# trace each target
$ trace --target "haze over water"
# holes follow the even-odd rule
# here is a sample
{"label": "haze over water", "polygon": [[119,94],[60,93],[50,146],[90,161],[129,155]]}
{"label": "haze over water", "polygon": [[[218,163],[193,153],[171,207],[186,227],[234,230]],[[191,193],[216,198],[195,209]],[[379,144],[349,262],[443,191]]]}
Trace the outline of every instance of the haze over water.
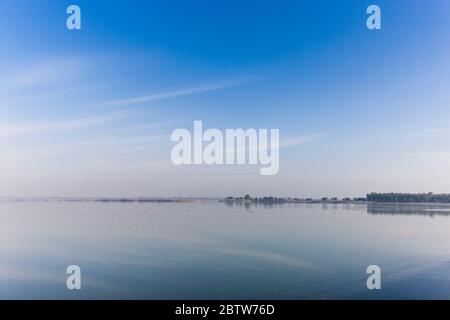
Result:
{"label": "haze over water", "polygon": [[[286,299],[369,299],[450,298],[450,217],[448,207],[422,206],[287,204],[274,206],[230,205],[218,202],[168,203],[115,203],[46,201],[30,202],[1,201],[0,209],[0,299],[7,299]],[[70,291],[66,289],[66,268],[70,265],[80,265],[82,272],[82,291]],[[366,286],[366,267],[374,264],[380,266],[382,271],[382,289],[369,291]]]}

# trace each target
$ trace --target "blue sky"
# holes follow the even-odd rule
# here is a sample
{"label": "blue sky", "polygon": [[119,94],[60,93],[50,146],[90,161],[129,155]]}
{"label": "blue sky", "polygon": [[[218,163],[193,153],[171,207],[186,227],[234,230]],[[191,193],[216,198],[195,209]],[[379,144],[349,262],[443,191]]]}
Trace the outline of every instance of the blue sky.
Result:
{"label": "blue sky", "polygon": [[[5,0],[0,7],[0,144],[0,195],[9,196],[219,196],[243,194],[317,197],[322,196],[359,196],[371,191],[450,192],[450,94],[448,88],[450,73],[450,3],[444,0],[422,1],[237,1],[53,1]],[[297,141],[281,151],[280,174],[262,178],[254,166],[175,167],[170,160],[170,133],[177,128],[192,128],[193,120],[201,120],[207,128],[280,128],[282,141]],[[378,4],[382,11],[382,30],[372,32],[366,28],[366,9],[369,4]],[[82,31],[69,31],[66,27],[66,8],[71,4],[78,4],[82,11]]]}

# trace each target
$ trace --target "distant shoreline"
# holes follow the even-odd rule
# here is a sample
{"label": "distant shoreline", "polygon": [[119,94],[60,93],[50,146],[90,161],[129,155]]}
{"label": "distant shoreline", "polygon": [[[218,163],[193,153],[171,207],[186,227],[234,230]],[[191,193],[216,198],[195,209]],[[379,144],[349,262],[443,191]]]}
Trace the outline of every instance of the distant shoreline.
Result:
{"label": "distant shoreline", "polygon": [[253,198],[234,198],[230,197],[224,198],[210,197],[187,197],[183,198],[179,197],[169,198],[145,197],[57,197],[0,197],[0,202],[85,202],[108,203],[191,203],[214,202],[249,205],[253,204],[260,205],[304,204],[332,204],[385,205],[435,205],[450,206],[450,202],[401,202],[379,201],[368,201],[361,198],[349,199],[330,199],[326,198],[322,199],[308,199],[286,198],[275,197]]}
{"label": "distant shoreline", "polygon": [[197,198],[140,198],[129,197],[131,198],[123,197],[101,197],[97,198],[79,197],[48,197],[50,198],[42,197],[25,198],[13,197],[2,197],[0,201],[23,202],[91,202],[114,203],[167,203],[190,202],[194,202],[207,201],[207,199]]}
{"label": "distant shoreline", "polygon": [[372,192],[365,197],[353,198],[346,197],[340,199],[336,197],[329,198],[327,197],[323,197],[319,199],[307,198],[291,198],[275,197],[271,196],[267,197],[251,197],[248,193],[243,197],[226,197],[225,202],[233,203],[236,202],[249,203],[275,204],[282,203],[308,203],[312,204],[316,203],[321,204],[354,204],[352,203],[361,204],[371,203],[390,204],[428,204],[426,205],[435,204],[450,204],[450,194],[435,194],[431,192],[427,193],[378,193]]}
{"label": "distant shoreline", "polygon": [[245,204],[245,203],[252,204],[364,204],[368,205],[368,204],[391,205],[437,205],[450,206],[450,203],[446,202],[391,202],[373,201],[339,200],[310,200],[312,201],[304,200],[291,200],[268,202],[262,201],[258,201],[232,200],[234,201],[227,200],[223,200],[220,202],[229,202]]}

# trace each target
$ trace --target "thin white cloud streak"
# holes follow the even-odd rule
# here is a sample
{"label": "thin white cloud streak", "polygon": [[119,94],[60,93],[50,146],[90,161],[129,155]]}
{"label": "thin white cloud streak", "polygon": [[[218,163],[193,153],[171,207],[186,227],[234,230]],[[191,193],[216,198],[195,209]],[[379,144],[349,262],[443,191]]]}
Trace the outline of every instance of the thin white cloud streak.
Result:
{"label": "thin white cloud streak", "polygon": [[13,173],[22,175],[27,174],[34,175],[38,172],[44,172],[51,176],[55,176],[60,172],[66,172],[74,170],[86,170],[95,176],[99,167],[102,171],[116,172],[121,169],[133,172],[139,168],[145,168],[153,170],[152,165],[158,170],[163,167],[169,167],[173,164],[162,157],[155,157],[156,152],[168,139],[166,135],[146,135],[137,137],[111,137],[59,143],[47,143],[19,146],[1,146],[0,151],[0,166],[8,168],[8,173],[2,172],[3,176]]}
{"label": "thin white cloud streak", "polygon": [[450,128],[435,128],[431,129],[427,129],[423,131],[426,133],[433,134],[446,134],[450,133]]}
{"label": "thin white cloud streak", "polygon": [[0,138],[5,138],[45,132],[75,130],[102,125],[123,117],[123,114],[116,114],[102,117],[94,117],[71,120],[47,122],[36,122],[13,124],[0,125]]}
{"label": "thin white cloud streak", "polygon": [[[282,149],[301,145],[319,140],[324,134],[320,132],[319,134],[315,134],[293,137],[287,138],[280,141],[278,149]],[[226,147],[225,152],[229,153],[230,152],[246,152],[247,150],[251,152],[265,152],[269,151],[273,149],[270,145],[266,149],[260,148],[259,144],[250,146],[247,146],[247,142],[245,146],[235,145],[234,148]],[[270,138],[270,133],[269,136]]]}
{"label": "thin white cloud streak", "polygon": [[319,139],[325,134],[322,133],[318,133],[320,134],[316,134],[301,136],[288,138],[281,141],[280,144],[280,148],[284,148],[296,146],[304,144],[315,141]]}
{"label": "thin white cloud streak", "polygon": [[450,151],[428,151],[424,152],[420,152],[407,154],[407,156],[417,157],[434,158],[450,158]]}
{"label": "thin white cloud streak", "polygon": [[245,83],[245,81],[237,81],[233,82],[228,82],[219,84],[202,86],[173,91],[155,94],[124,99],[102,102],[94,105],[99,106],[110,106],[133,105],[140,104],[154,101],[167,99],[196,94],[219,90],[238,85]]}
{"label": "thin white cloud streak", "polygon": [[19,72],[9,77],[7,82],[11,85],[17,87],[23,87],[47,84],[58,80],[71,78],[80,71],[83,64],[82,59],[74,58],[65,58],[39,64],[28,68],[24,71]]}

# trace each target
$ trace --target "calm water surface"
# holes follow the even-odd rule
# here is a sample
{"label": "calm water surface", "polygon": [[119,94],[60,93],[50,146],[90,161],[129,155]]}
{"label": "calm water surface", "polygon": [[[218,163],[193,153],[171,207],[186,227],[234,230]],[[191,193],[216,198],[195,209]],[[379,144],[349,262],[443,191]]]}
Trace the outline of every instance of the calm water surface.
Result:
{"label": "calm water surface", "polygon": [[[195,203],[107,203],[85,202],[23,202],[1,201],[0,206],[0,299],[251,299],[395,299],[425,298],[450,299],[450,207],[421,206],[288,204],[276,206],[232,206],[217,202]],[[82,291],[70,291],[66,289],[66,268],[70,265],[79,265],[82,270]],[[369,291],[366,286],[366,267],[374,263],[382,268],[382,290]]]}

